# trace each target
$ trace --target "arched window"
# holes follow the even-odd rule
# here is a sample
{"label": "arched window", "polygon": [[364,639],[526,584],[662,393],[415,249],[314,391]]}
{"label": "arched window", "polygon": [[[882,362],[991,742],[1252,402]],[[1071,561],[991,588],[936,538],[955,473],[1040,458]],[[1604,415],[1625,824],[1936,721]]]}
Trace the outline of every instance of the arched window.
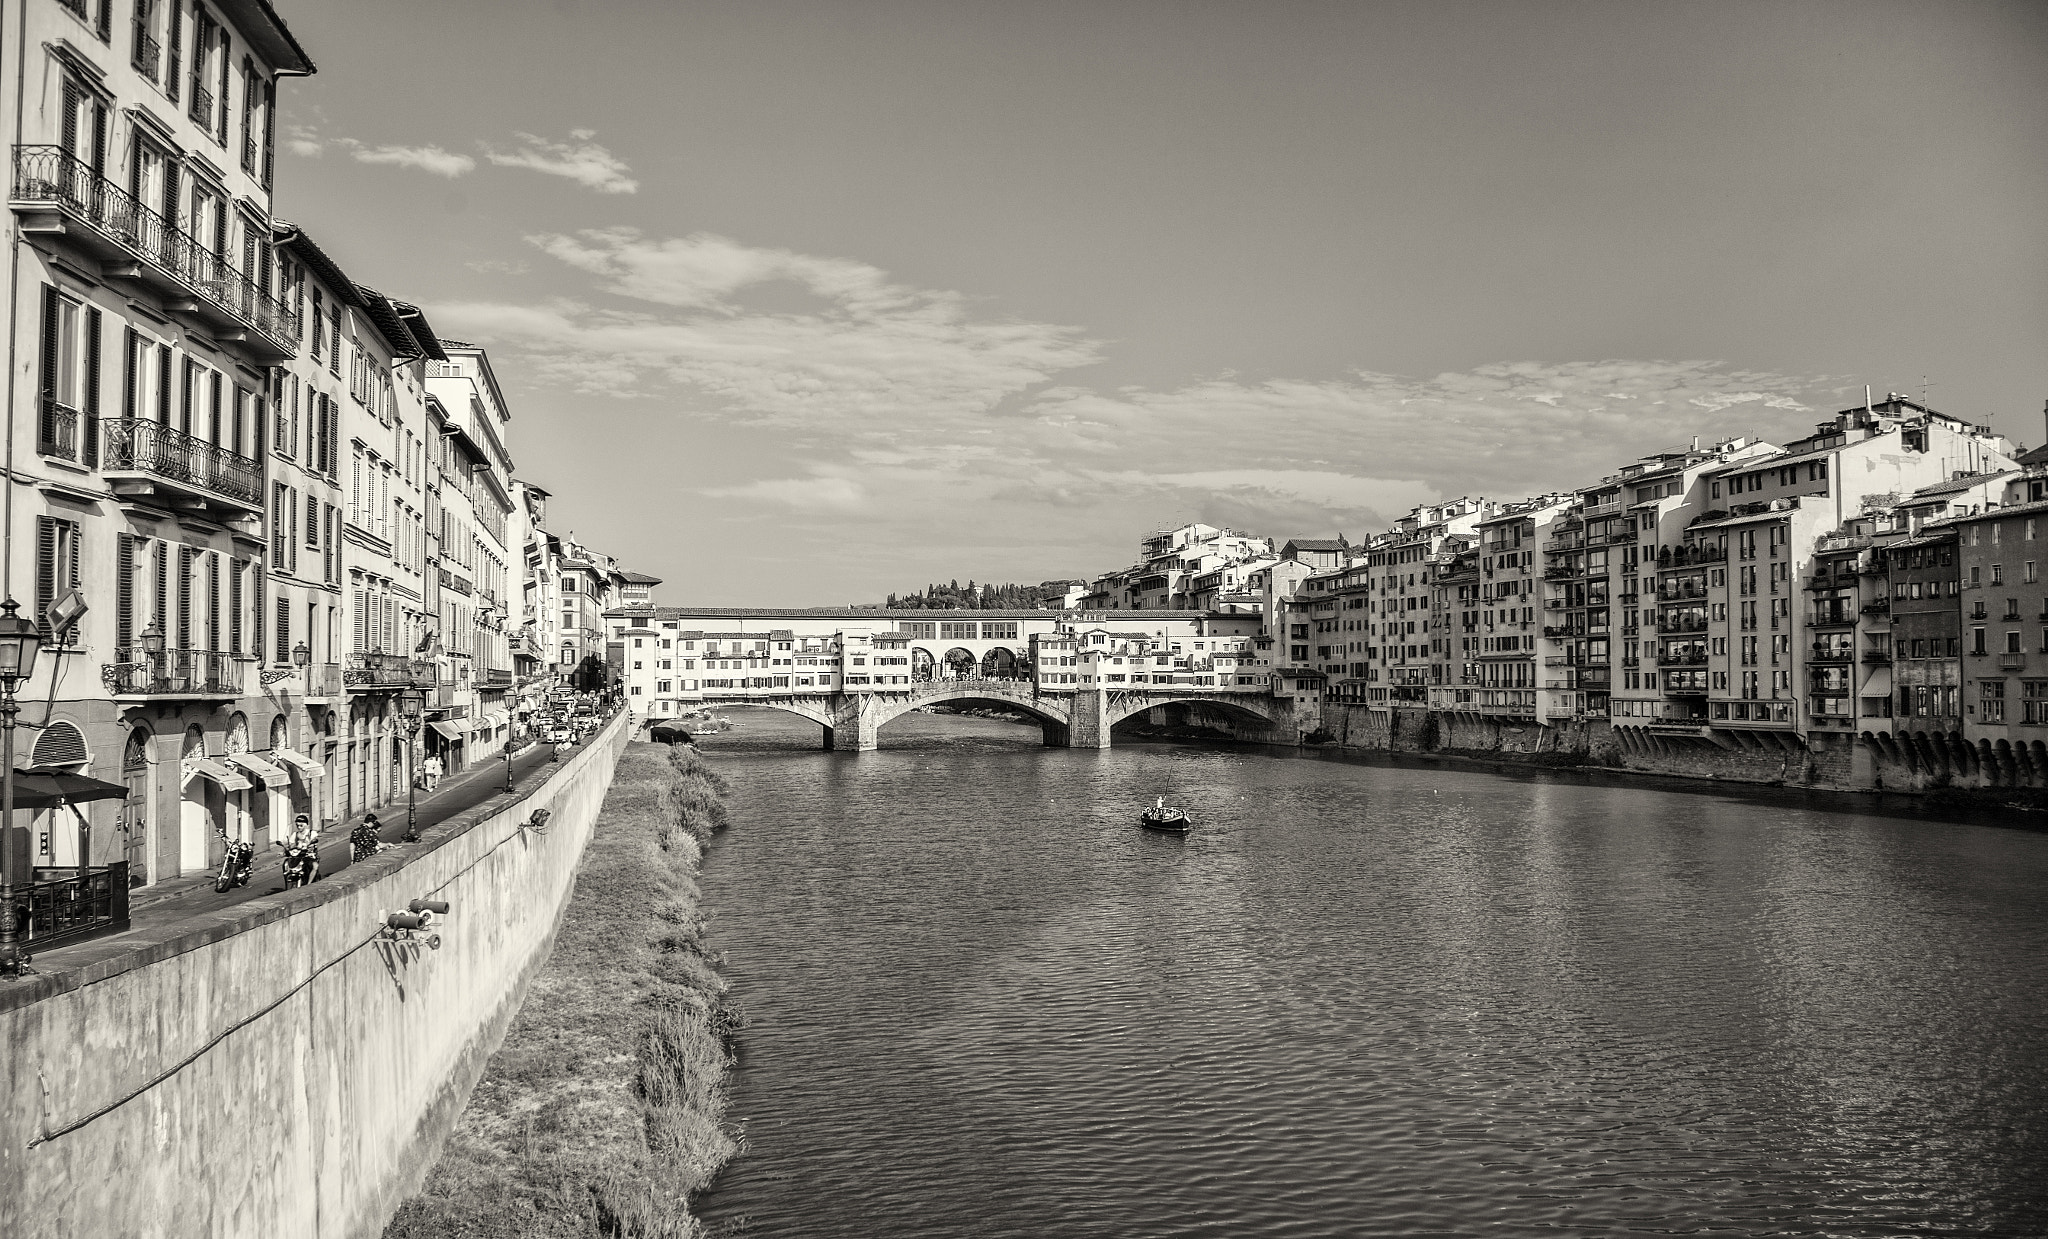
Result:
{"label": "arched window", "polygon": [[272,750],[282,749],[288,747],[288,726],[284,717],[280,715],[274,718],[270,730],[270,746]]}
{"label": "arched window", "polygon": [[29,768],[38,770],[53,769],[73,769],[87,762],[89,758],[83,735],[75,725],[67,721],[59,721],[43,729],[38,735],[30,755]]}
{"label": "arched window", "polygon": [[138,728],[131,732],[124,747],[122,768],[124,773],[132,773],[146,770],[149,763],[149,744],[152,734],[145,729]]}

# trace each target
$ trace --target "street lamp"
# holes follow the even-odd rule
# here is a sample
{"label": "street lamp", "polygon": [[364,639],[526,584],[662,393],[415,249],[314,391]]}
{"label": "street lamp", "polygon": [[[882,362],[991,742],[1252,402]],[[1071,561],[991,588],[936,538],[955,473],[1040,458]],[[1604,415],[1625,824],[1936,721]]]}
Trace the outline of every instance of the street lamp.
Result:
{"label": "street lamp", "polygon": [[42,634],[35,622],[18,616],[19,604],[10,597],[0,604],[0,764],[0,816],[0,976],[19,977],[24,964],[17,941],[17,919],[13,887],[17,876],[14,871],[13,816],[15,797],[14,734],[18,709],[14,695],[20,683],[32,675]]}
{"label": "street lamp", "polygon": [[506,773],[506,780],[505,793],[510,794],[516,794],[516,789],[513,777],[511,728],[508,721],[507,730],[508,734],[501,747],[504,756]]}
{"label": "street lamp", "polygon": [[303,669],[309,665],[311,658],[311,651],[305,642],[301,641],[294,646],[291,651],[291,661],[294,666]]}
{"label": "street lamp", "polygon": [[409,843],[418,841],[416,821],[417,758],[413,740],[420,728],[425,698],[424,692],[417,688],[408,688],[397,694],[398,726],[405,739],[408,762],[408,803],[406,828],[403,841]]}

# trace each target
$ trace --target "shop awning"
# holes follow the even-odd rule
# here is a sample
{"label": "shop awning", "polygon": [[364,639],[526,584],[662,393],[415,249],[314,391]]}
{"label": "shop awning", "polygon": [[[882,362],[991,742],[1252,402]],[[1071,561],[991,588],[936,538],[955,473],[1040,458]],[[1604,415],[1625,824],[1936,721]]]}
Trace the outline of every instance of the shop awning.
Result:
{"label": "shop awning", "polygon": [[246,752],[227,754],[224,760],[243,771],[256,775],[267,788],[280,789],[288,787],[290,779],[286,770],[255,755]]}
{"label": "shop awning", "polygon": [[272,750],[272,757],[299,771],[304,778],[310,780],[324,777],[325,769],[321,764],[292,749],[280,747]]}
{"label": "shop awning", "polygon": [[252,785],[247,778],[218,761],[205,757],[189,757],[182,760],[182,771],[186,777],[199,776],[209,779],[228,791],[248,790]]}
{"label": "shop awning", "polygon": [[445,738],[457,742],[462,741],[466,735],[463,723],[441,720],[428,721],[427,726]]}
{"label": "shop awning", "polygon": [[508,723],[508,715],[503,710],[492,710],[484,713],[478,721],[478,730],[491,731]]}

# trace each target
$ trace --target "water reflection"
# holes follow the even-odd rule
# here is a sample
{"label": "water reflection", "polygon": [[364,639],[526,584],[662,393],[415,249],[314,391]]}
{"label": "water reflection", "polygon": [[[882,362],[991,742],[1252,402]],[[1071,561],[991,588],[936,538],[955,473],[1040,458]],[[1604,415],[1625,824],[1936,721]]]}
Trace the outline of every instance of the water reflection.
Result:
{"label": "water reflection", "polygon": [[[913,715],[885,729],[876,754],[818,753],[815,726],[746,711],[741,728],[706,742],[735,786],[735,820],[703,875],[737,994],[755,1018],[734,1103],[753,1144],[706,1205],[713,1220],[749,1219],[748,1233],[805,1236],[1688,1234],[2033,1234],[2048,1229],[2046,838],[2037,834],[1868,816],[1792,794],[1701,795],[1609,782],[1139,744],[1094,754],[1041,749],[1036,727]],[[1135,809],[1158,793],[1193,803],[1201,828],[1184,841],[1136,830]]]}

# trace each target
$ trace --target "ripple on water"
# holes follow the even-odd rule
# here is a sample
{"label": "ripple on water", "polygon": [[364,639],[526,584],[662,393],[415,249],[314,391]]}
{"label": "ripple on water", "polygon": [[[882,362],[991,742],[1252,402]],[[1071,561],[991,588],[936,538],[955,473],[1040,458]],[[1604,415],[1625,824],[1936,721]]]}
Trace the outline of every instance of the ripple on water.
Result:
{"label": "ripple on water", "polygon": [[[706,743],[734,785],[734,825],[713,850],[703,883],[736,994],[752,1018],[732,1106],[752,1145],[703,1205],[714,1224],[747,1218],[747,1233],[796,1236],[1790,1235],[2048,1233],[2048,837],[1589,781],[1304,759],[1251,751],[1132,745],[1100,753],[1040,749],[1035,727],[914,715],[890,726],[875,754],[818,753],[816,727],[765,712],[742,712],[742,727]],[[1194,805],[1202,828],[1184,841],[1135,830],[1135,807],[1159,792]]]}

